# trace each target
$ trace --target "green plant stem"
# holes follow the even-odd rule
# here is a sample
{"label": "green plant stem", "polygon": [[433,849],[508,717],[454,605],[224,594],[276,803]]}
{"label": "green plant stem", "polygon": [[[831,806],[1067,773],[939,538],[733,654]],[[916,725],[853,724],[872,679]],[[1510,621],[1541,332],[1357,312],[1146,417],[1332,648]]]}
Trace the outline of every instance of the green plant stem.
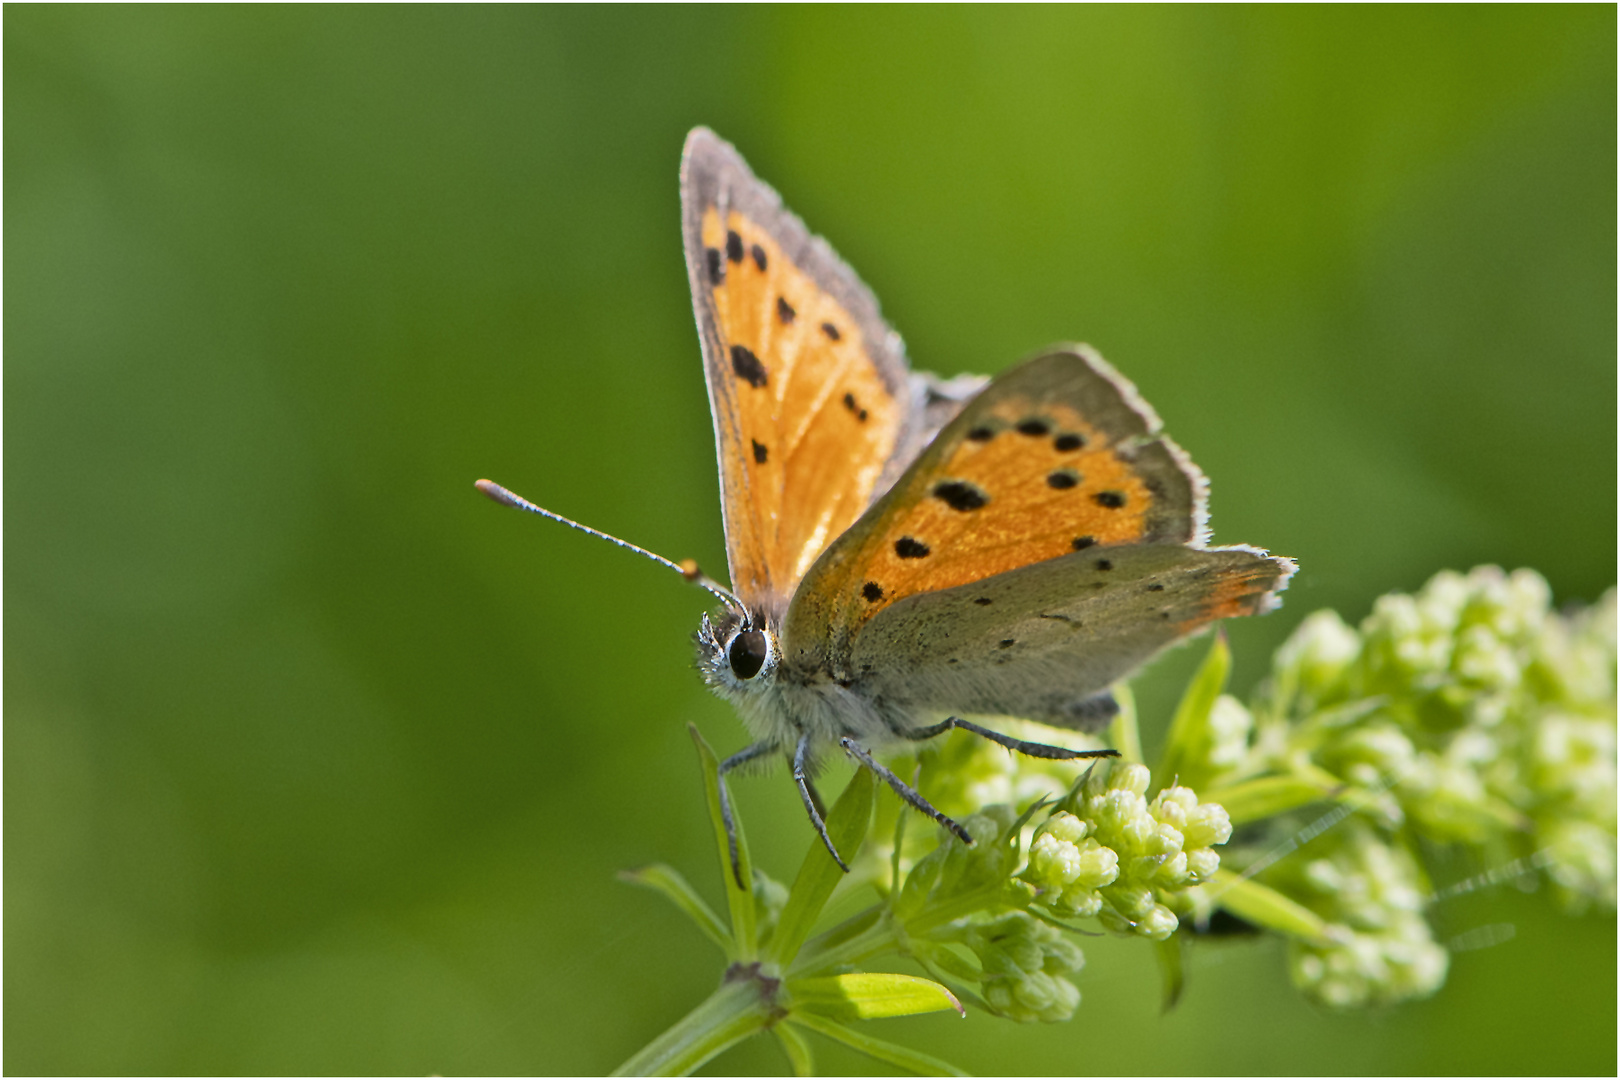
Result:
{"label": "green plant stem", "polygon": [[939,927],[983,910],[997,910],[1003,906],[999,903],[1006,893],[1001,883],[997,883],[951,898],[948,902],[932,904],[905,922],[907,933],[911,935],[925,934]]}
{"label": "green plant stem", "polygon": [[[889,914],[885,909],[871,927],[841,940],[837,940],[850,926],[870,917],[878,907],[861,913],[808,943],[791,966],[792,975],[801,975],[843,965],[858,965],[886,952],[906,952]],[[948,903],[932,905],[903,922],[906,936],[925,934],[939,927],[987,908],[999,907],[1005,891],[997,884],[954,898]]]}
{"label": "green plant stem", "polygon": [[774,999],[780,984],[778,980],[763,977],[755,965],[748,968],[733,967],[720,987],[688,1014],[615,1070],[613,1076],[686,1076],[723,1051],[767,1027],[783,1014]]}
{"label": "green plant stem", "polygon": [[822,947],[814,940],[803,949],[791,968],[793,974],[798,975],[845,965],[856,965],[886,952],[900,951],[893,928],[886,917],[880,919],[870,928],[848,939]]}

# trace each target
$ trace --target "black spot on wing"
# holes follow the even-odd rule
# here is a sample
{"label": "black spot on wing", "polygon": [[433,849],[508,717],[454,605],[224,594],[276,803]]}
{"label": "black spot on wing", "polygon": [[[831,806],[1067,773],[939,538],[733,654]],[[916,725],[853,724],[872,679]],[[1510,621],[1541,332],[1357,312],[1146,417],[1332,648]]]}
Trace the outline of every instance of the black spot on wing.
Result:
{"label": "black spot on wing", "polygon": [[777,316],[780,322],[784,325],[792,324],[796,316],[796,311],[784,298],[779,296],[777,299],[776,308]]}
{"label": "black spot on wing", "polygon": [[728,231],[726,242],[726,256],[732,263],[740,263],[744,257],[743,241],[738,233],[734,231]]}
{"label": "black spot on wing", "polygon": [[1112,562],[1107,559],[1097,559],[1095,565],[1097,570],[1106,572],[1111,570],[1113,566]]}
{"label": "black spot on wing", "polygon": [[998,647],[1004,649],[1009,648],[1016,644],[1016,639],[1002,639],[999,643]]}
{"label": "black spot on wing", "polygon": [[909,536],[903,536],[896,541],[894,547],[897,555],[903,559],[911,559],[924,558],[931,554],[931,548],[926,544]]}
{"label": "black spot on wing", "polygon": [[1072,433],[1065,433],[1057,436],[1054,440],[1054,448],[1060,452],[1068,452],[1080,449],[1085,445],[1085,440],[1081,435]]}
{"label": "black spot on wing", "polygon": [[763,272],[767,267],[767,256],[763,248],[757,244],[751,246],[750,254],[758,269]]}
{"label": "black spot on wing", "polygon": [[868,581],[863,586],[861,592],[863,597],[870,602],[875,602],[883,598],[884,594],[883,589],[876,582]]}
{"label": "black spot on wing", "polygon": [[1075,537],[1072,541],[1073,548],[1077,551],[1085,549],[1095,545],[1097,542],[1094,536],[1087,535],[1085,536]]}
{"label": "black spot on wing", "polygon": [[932,493],[934,497],[939,498],[954,510],[967,512],[980,509],[990,501],[988,494],[974,484],[964,481],[943,481],[935,486]]}
{"label": "black spot on wing", "polygon": [[994,438],[996,434],[995,429],[987,425],[981,425],[973,428],[967,433],[966,438],[971,441],[978,442],[987,442]]}
{"label": "black spot on wing", "polygon": [[832,341],[840,341],[842,337],[841,333],[835,325],[829,322],[823,322],[820,327],[821,330],[826,337]]}
{"label": "black spot on wing", "polygon": [[1045,478],[1048,484],[1052,489],[1063,490],[1072,489],[1080,484],[1081,478],[1074,470],[1062,469],[1051,473]]}
{"label": "black spot on wing", "polygon": [[983,606],[987,606],[993,603],[992,599],[988,597],[979,597],[973,601],[976,605]]}
{"label": "black spot on wing", "polygon": [[705,255],[708,274],[712,285],[717,286],[724,282],[725,270],[723,255],[717,248],[706,248]]}
{"label": "black spot on wing", "polygon": [[767,386],[768,376],[765,366],[752,351],[741,345],[732,345],[731,350],[732,365],[736,375],[757,389]]}
{"label": "black spot on wing", "polygon": [[756,440],[751,440],[753,456],[756,463],[762,465],[767,463],[768,457],[768,447]]}
{"label": "black spot on wing", "polygon": [[1016,430],[1022,434],[1034,437],[1044,436],[1050,432],[1050,425],[1046,420],[1036,417],[1030,417],[1019,422],[1016,426]]}
{"label": "black spot on wing", "polygon": [[1111,490],[1095,493],[1092,498],[1100,506],[1111,509],[1120,509],[1126,505],[1126,497],[1122,492]]}

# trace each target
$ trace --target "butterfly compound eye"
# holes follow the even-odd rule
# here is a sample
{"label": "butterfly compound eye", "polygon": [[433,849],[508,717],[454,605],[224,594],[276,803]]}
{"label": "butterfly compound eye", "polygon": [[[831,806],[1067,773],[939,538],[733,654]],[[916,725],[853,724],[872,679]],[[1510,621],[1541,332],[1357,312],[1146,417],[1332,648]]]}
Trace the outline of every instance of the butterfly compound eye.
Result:
{"label": "butterfly compound eye", "polygon": [[740,679],[751,679],[759,673],[767,657],[768,647],[764,633],[760,631],[751,630],[739,633],[732,639],[728,651],[728,660],[735,675]]}

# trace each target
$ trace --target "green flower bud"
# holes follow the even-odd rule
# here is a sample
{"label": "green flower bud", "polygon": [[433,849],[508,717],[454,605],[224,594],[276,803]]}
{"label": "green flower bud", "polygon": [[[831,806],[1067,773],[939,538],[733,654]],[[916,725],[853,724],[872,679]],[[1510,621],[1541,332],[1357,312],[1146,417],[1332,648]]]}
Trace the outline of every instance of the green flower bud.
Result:
{"label": "green flower bud", "polygon": [[1187,852],[1187,869],[1189,882],[1200,883],[1206,881],[1214,875],[1220,864],[1219,854],[1206,847]]}
{"label": "green flower bud", "polygon": [[772,878],[757,867],[753,867],[753,894],[755,902],[757,926],[761,935],[774,927],[789,897],[789,890],[785,885]]}
{"label": "green flower bud", "polygon": [[1179,924],[1177,917],[1169,908],[1162,904],[1156,904],[1150,912],[1137,924],[1136,933],[1154,940],[1165,940],[1175,932]]}
{"label": "green flower bud", "polygon": [[1197,805],[1187,812],[1186,823],[1183,829],[1185,838],[1184,846],[1189,852],[1227,843],[1232,834],[1232,824],[1226,809],[1217,803],[1203,803]]}
{"label": "green flower bud", "polygon": [[1253,717],[1249,709],[1231,695],[1222,694],[1217,699],[1208,720],[1211,743],[1206,759],[1217,773],[1232,770],[1242,764],[1248,752],[1254,725]]}
{"label": "green flower bud", "polygon": [[1361,655],[1362,639],[1332,610],[1320,610],[1309,615],[1277,651],[1274,661],[1275,677],[1280,684],[1294,687],[1312,706],[1338,700],[1349,691],[1347,680],[1352,663]]}
{"label": "green flower bud", "polygon": [[1161,861],[1151,876],[1152,884],[1163,889],[1180,889],[1191,883],[1191,877],[1188,868],[1188,856],[1186,852],[1179,852]]}
{"label": "green flower bud", "polygon": [[1067,977],[1077,972],[1085,965],[1082,950],[1054,928],[1022,912],[1012,912],[970,927],[963,936],[963,943],[977,955],[983,974],[981,990],[984,1000],[1000,1014],[1022,1022],[1067,1020],[1072,1015],[1080,999],[1079,991]]}
{"label": "green flower bud", "polygon": [[1052,815],[1043,826],[1043,830],[1050,833],[1058,840],[1074,843],[1086,838],[1090,832],[1090,825],[1082,819],[1065,812],[1057,812]]}
{"label": "green flower bud", "polygon": [[1594,901],[1610,909],[1616,907],[1616,875],[1615,836],[1612,824],[1608,829],[1591,822],[1560,818],[1537,830],[1549,859],[1548,873],[1565,908],[1573,913],[1583,912]]}
{"label": "green flower bud", "polygon": [[1104,903],[1101,893],[1095,887],[1078,884],[1064,890],[1051,905],[1057,913],[1077,917],[1092,917],[1098,915]]}
{"label": "green flower bud", "polygon": [[1132,923],[1142,920],[1151,912],[1155,905],[1154,891],[1148,885],[1129,882],[1118,882],[1101,890],[1105,899],[1114,912]]}
{"label": "green flower bud", "polygon": [[1466,629],[1459,635],[1454,653],[1453,668],[1459,678],[1482,690],[1493,692],[1505,692],[1516,688],[1521,678],[1522,663],[1511,644],[1495,633],[1493,629],[1483,625],[1474,625]]}

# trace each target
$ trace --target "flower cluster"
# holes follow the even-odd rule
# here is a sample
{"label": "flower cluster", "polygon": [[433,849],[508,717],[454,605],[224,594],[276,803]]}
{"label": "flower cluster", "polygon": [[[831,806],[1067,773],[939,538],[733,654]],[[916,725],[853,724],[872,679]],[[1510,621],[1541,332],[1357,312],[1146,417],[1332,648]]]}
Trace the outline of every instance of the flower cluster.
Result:
{"label": "flower cluster", "polygon": [[[942,979],[957,985],[977,984],[979,1004],[999,1015],[1024,1022],[1065,1020],[1071,1017],[1081,997],[1071,978],[1085,965],[1080,947],[1061,932],[1026,911],[1033,893],[1013,876],[1023,861],[1021,833],[1026,822],[1000,803],[964,819],[962,825],[976,840],[972,847],[952,842],[941,843],[913,867],[892,904],[893,918],[912,956]],[[968,961],[958,947],[971,953],[977,964]]]}
{"label": "flower cluster", "polygon": [[[1546,869],[1565,907],[1615,906],[1615,597],[1612,589],[1593,607],[1563,615],[1551,609],[1548,584],[1533,571],[1480,567],[1466,575],[1443,571],[1416,593],[1382,596],[1358,631],[1327,610],[1309,616],[1277,654],[1270,687],[1255,704],[1255,730],[1247,749],[1211,766],[1222,778],[1210,797],[1221,798],[1267,779],[1290,778],[1356,812],[1354,818],[1261,873],[1258,879],[1318,914],[1329,926],[1326,939],[1295,941],[1292,968],[1296,982],[1320,1002],[1340,1006],[1392,1001],[1431,993],[1444,979],[1447,959],[1426,926],[1420,868],[1412,853],[1418,842],[1460,846],[1485,865],[1515,856]],[[1300,815],[1284,813],[1249,833],[1241,866]]]}
{"label": "flower cluster", "polygon": [[1147,767],[1137,764],[1094,767],[1076,791],[1036,831],[1023,879],[1040,890],[1043,904],[1055,913],[1068,916],[1097,916],[1110,931],[1164,940],[1178,928],[1177,907],[1184,907],[1178,894],[1211,878],[1220,865],[1213,846],[1227,842],[1233,830],[1226,811],[1219,805],[1199,802],[1194,792],[1184,787],[1166,788],[1150,802],[1146,796],[1152,779]]}
{"label": "flower cluster", "polygon": [[962,937],[963,943],[974,952],[982,970],[981,993],[987,1005],[1001,1015],[1015,1020],[1055,1022],[1069,1019],[1079,1004],[1081,994],[1070,978],[1084,966],[1084,955],[1078,946],[1062,932],[1026,913],[1014,911],[970,926]]}
{"label": "flower cluster", "polygon": [[1439,573],[1419,593],[1382,596],[1358,635],[1328,613],[1313,615],[1279,655],[1276,685],[1294,689],[1293,699],[1278,702],[1313,738],[1309,716],[1362,701],[1371,708],[1357,723],[1326,733],[1310,751],[1316,764],[1362,788],[1394,794],[1397,816],[1432,840],[1481,846],[1504,837],[1520,838],[1521,854],[1546,851],[1551,875],[1568,905],[1615,904],[1615,598],[1612,589],[1597,605],[1566,617],[1550,610],[1550,589],[1534,571],[1479,567],[1467,575]]}
{"label": "flower cluster", "polygon": [[1315,1000],[1339,1008],[1383,1004],[1432,994],[1444,982],[1449,962],[1447,951],[1435,942],[1424,916],[1425,897],[1419,865],[1403,845],[1387,843],[1372,825],[1352,818],[1311,846],[1303,857],[1282,862],[1269,880],[1272,886],[1305,901],[1328,922],[1319,939],[1290,941],[1289,966],[1294,983]]}

